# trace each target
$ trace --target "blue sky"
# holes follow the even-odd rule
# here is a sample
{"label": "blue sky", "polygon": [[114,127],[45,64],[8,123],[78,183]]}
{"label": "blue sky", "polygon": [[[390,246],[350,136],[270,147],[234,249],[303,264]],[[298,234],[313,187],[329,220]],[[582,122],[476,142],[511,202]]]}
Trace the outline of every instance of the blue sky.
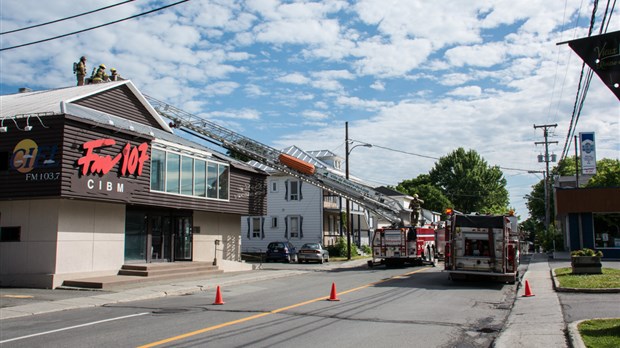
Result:
{"label": "blue sky", "polygon": [[[376,185],[393,185],[429,171],[436,161],[419,155],[438,158],[459,147],[476,150],[489,164],[518,170],[504,170],[512,205],[523,218],[527,216],[524,197],[541,177],[526,171],[545,169],[536,159],[543,149],[533,143],[543,140],[542,130],[535,130],[533,124],[558,124],[549,140],[560,142],[549,149],[560,156],[566,139],[581,69],[581,59],[567,46],[555,43],[587,36],[593,4],[579,0],[471,1],[366,0],[362,1],[191,0],[160,12],[61,39],[0,52],[0,94],[12,94],[22,86],[38,90],[74,85],[71,64],[86,54],[89,70],[101,63],[117,69],[123,77],[131,79],[142,92],[208,119],[277,149],[295,145],[307,150],[327,149],[344,156],[345,122],[349,122],[349,138],[376,145],[372,148],[358,147],[351,154],[351,173]],[[597,158],[620,158],[620,103],[595,75],[575,133],[596,131]],[[0,1],[0,26],[2,32],[61,18],[115,4],[121,0],[63,1]],[[68,33],[130,16],[175,2],[139,0],[90,15],[38,28],[0,36],[0,46],[4,48]],[[620,30],[617,7],[612,14],[608,32]],[[594,31],[598,32],[604,6],[601,2]]]}

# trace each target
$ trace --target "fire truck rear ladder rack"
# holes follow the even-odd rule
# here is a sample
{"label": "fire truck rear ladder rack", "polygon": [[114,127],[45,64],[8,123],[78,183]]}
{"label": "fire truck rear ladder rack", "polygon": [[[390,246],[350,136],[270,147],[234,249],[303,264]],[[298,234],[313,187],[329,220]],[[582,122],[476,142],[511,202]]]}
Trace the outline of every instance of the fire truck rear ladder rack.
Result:
{"label": "fire truck rear ladder rack", "polygon": [[341,176],[322,166],[312,175],[306,174],[293,169],[280,162],[279,157],[283,152],[225,128],[203,118],[189,113],[152,97],[143,95],[160,115],[172,121],[173,126],[189,133],[197,133],[210,139],[215,143],[227,149],[244,155],[283,173],[290,175],[310,184],[354,202],[380,215],[392,223],[402,223],[401,216],[405,210],[399,202],[367,186],[356,183]]}

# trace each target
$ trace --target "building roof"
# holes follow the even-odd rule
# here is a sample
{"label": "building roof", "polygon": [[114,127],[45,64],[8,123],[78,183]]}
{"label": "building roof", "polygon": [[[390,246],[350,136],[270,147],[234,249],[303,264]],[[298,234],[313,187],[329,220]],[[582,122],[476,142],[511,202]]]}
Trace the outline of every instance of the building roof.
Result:
{"label": "building roof", "polygon": [[[130,89],[155,121],[165,130],[172,133],[171,129],[163,119],[147,101],[144,97],[130,80],[123,80],[121,81],[61,88],[49,90],[26,92],[0,96],[0,105],[2,105],[0,113],[2,119],[6,118],[23,116],[42,113],[62,114],[67,113],[67,107],[75,106],[74,102],[124,85]],[[81,116],[79,110],[73,110],[75,116]]]}
{"label": "building roof", "polygon": [[[70,87],[47,90],[26,92],[0,96],[0,119],[21,118],[36,118],[44,126],[46,117],[65,114],[80,119],[145,135],[184,146],[207,152],[215,158],[229,162],[234,167],[253,172],[262,172],[244,162],[240,161],[193,141],[175,134],[166,121],[150,104],[130,80]],[[146,111],[158,127],[151,126],[147,124],[136,122],[121,116],[88,107],[79,102],[102,93],[126,86],[131,93],[139,102],[142,112]]]}

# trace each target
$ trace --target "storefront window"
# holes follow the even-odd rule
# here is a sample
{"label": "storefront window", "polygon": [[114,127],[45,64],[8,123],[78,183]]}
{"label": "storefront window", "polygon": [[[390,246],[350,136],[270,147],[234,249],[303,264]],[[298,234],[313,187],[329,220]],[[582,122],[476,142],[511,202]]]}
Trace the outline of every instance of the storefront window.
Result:
{"label": "storefront window", "polygon": [[182,156],[181,165],[181,194],[189,195],[193,195],[193,163],[194,161],[192,157]]}
{"label": "storefront window", "polygon": [[206,161],[199,160],[195,160],[194,181],[194,195],[201,197],[206,197]]}
{"label": "storefront window", "polygon": [[166,174],[166,192],[173,193],[179,193],[180,164],[180,155],[172,153],[168,153],[167,159]]}
{"label": "storefront window", "polygon": [[620,248],[620,213],[594,213],[593,216],[594,223],[595,243],[596,248]]}
{"label": "storefront window", "polygon": [[165,157],[166,155],[164,151],[153,149],[152,153],[151,168],[151,190],[164,191],[165,185]]}

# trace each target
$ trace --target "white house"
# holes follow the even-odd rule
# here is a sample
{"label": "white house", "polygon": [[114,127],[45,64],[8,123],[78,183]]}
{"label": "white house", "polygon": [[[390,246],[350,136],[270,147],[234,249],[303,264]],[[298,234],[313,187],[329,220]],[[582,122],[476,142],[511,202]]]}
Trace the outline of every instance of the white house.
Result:
{"label": "white house", "polygon": [[[301,247],[305,242],[319,242],[326,246],[335,244],[340,236],[346,236],[346,230],[342,225],[342,217],[346,209],[346,201],[340,197],[292,176],[277,171],[252,160],[250,164],[270,174],[267,180],[268,185],[267,198],[267,215],[255,216],[245,216],[241,218],[242,253],[264,253],[269,242],[276,241],[289,241],[297,247]],[[332,152],[327,150],[305,152],[294,145],[283,150],[287,154],[310,163],[316,166],[325,166],[336,171],[345,176],[342,166],[343,159]],[[368,244],[369,233],[373,227],[374,219],[369,212],[351,201],[352,240],[357,244]]]}

